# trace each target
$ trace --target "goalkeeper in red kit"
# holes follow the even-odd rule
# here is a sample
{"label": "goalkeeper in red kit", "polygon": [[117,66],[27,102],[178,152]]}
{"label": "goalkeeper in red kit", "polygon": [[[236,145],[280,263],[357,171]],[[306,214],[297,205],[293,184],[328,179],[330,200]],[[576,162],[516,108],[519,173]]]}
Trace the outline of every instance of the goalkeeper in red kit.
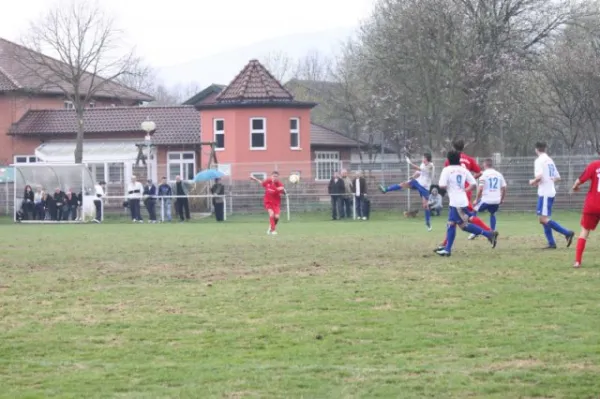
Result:
{"label": "goalkeeper in red kit", "polygon": [[572,192],[577,192],[584,183],[590,180],[590,186],[584,202],[580,224],[581,230],[577,243],[576,250],[576,258],[573,266],[577,268],[581,267],[583,254],[590,231],[595,230],[600,220],[600,188],[599,184],[600,176],[600,159],[590,163],[575,182],[572,188]]}
{"label": "goalkeeper in red kit", "polygon": [[[472,174],[475,179],[477,179],[482,175],[481,169],[474,158],[463,153],[464,147],[464,140],[460,139],[455,139],[452,143],[454,150],[460,153],[460,164]],[[485,231],[491,231],[491,228],[477,216],[473,216],[470,220],[470,223],[474,224]],[[469,202],[468,209],[472,212],[476,212],[473,208],[471,197],[472,195],[472,191],[467,191],[467,195]],[[434,251],[436,252],[445,248],[447,243],[447,237]],[[468,239],[474,239],[476,236],[472,234]],[[449,165],[448,161],[447,159],[444,165],[445,167]],[[465,189],[470,185],[465,181]]]}
{"label": "goalkeeper in red kit", "polygon": [[276,228],[279,220],[281,204],[281,194],[285,195],[285,189],[279,178],[279,173],[275,170],[271,175],[271,176],[263,181],[251,175],[250,179],[260,183],[265,190],[264,199],[264,206],[269,215],[270,226],[266,234],[277,235]]}

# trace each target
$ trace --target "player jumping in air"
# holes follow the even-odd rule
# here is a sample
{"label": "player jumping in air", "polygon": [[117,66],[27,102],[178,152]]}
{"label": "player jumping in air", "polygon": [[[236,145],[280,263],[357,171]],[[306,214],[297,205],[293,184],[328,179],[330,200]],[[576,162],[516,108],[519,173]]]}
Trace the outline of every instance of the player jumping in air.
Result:
{"label": "player jumping in air", "polygon": [[496,213],[503,202],[505,197],[507,184],[502,174],[493,168],[493,161],[487,158],[484,162],[484,171],[480,177],[479,182],[479,188],[474,208],[478,213],[486,211],[490,212],[490,226],[492,231],[496,231]]}
{"label": "player jumping in air", "polygon": [[275,170],[271,175],[271,176],[263,181],[251,175],[250,179],[260,183],[265,190],[264,201],[264,205],[269,215],[270,226],[266,233],[268,234],[277,235],[276,226],[279,222],[281,203],[281,195],[285,193],[285,189],[279,178],[279,173]]}
{"label": "player jumping in air", "polygon": [[435,169],[434,165],[431,161],[433,156],[429,153],[425,153],[420,166],[410,163],[411,167],[416,170],[412,178],[405,182],[404,183],[392,185],[388,187],[381,185],[379,186],[381,193],[386,193],[392,191],[398,191],[404,189],[412,189],[417,191],[421,198],[425,216],[425,221],[427,229],[431,232],[431,211],[428,205],[431,184],[435,173]]}
{"label": "player jumping in air", "polygon": [[534,167],[534,178],[529,181],[530,185],[538,187],[538,191],[537,214],[540,222],[543,226],[548,245],[545,249],[556,249],[556,243],[553,236],[552,229],[565,236],[568,248],[571,244],[575,233],[565,228],[551,218],[553,202],[556,194],[555,183],[560,181],[560,175],[553,161],[546,153],[546,144],[542,142],[538,142],[535,146],[536,153],[539,157],[535,160]]}
{"label": "player jumping in air", "polygon": [[581,267],[583,254],[590,231],[595,230],[600,220],[600,159],[590,163],[573,185],[572,191],[577,192],[585,182],[590,181],[590,187],[585,200],[582,212],[581,223],[581,231],[577,242],[576,253],[576,259],[573,266],[577,268]]}
{"label": "player jumping in air", "polygon": [[[449,198],[449,206],[447,236],[447,242],[444,248],[439,249],[435,252],[439,255],[447,257],[451,256],[451,251],[455,238],[457,225],[464,231],[477,235],[483,235],[491,242],[493,249],[497,245],[498,233],[490,231],[485,231],[478,226],[470,222],[474,214],[469,208],[469,200],[466,192],[473,189],[477,183],[472,174],[465,168],[461,164],[461,154],[457,151],[450,151],[447,156],[449,162],[449,166],[445,167],[440,176],[439,187],[447,190]],[[469,185],[465,187],[465,183]]]}
{"label": "player jumping in air", "polygon": [[[481,175],[481,170],[475,159],[463,153],[464,147],[464,141],[461,139],[455,139],[452,144],[455,151],[460,152],[460,164],[472,174],[475,179],[478,179]],[[483,230],[488,231],[492,231],[481,219],[477,217],[471,203],[472,197],[472,190],[466,190],[467,196],[469,201],[468,210],[475,216],[471,217],[471,223],[472,223],[478,226]],[[446,247],[447,241],[447,237],[443,243],[434,250],[435,252]],[[447,159],[444,166],[450,166]],[[469,238],[472,239],[477,236],[472,234]],[[465,182],[465,188],[469,185]]]}

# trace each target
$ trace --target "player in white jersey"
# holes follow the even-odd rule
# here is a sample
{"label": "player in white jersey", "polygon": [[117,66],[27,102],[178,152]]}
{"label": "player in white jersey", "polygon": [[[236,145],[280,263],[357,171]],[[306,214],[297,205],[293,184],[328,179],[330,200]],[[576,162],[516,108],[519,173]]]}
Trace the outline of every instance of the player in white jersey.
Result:
{"label": "player in white jersey", "polygon": [[571,244],[575,233],[565,228],[551,218],[553,204],[556,193],[555,182],[560,181],[560,175],[553,160],[547,155],[546,151],[547,147],[546,143],[538,142],[535,146],[536,153],[539,157],[535,160],[534,167],[534,179],[530,180],[530,185],[538,187],[538,192],[537,213],[539,221],[543,226],[548,245],[545,249],[556,249],[556,243],[553,236],[552,229],[565,236],[568,248]]}
{"label": "player in white jersey", "polygon": [[[496,214],[500,206],[504,201],[507,185],[505,180],[502,174],[493,168],[493,161],[487,158],[484,162],[484,170],[479,179],[479,187],[476,200],[473,205],[476,212],[484,212],[486,211],[490,213],[490,226],[492,231],[496,231]],[[473,239],[476,235],[471,235],[468,239]]]}
{"label": "player in white jersey", "polygon": [[[449,197],[449,208],[447,234],[447,242],[444,248],[436,249],[436,253],[441,256],[451,256],[451,251],[456,235],[456,227],[457,225],[464,231],[477,235],[484,235],[490,242],[495,249],[497,241],[498,233],[494,231],[484,231],[478,226],[468,222],[475,214],[469,210],[469,200],[467,196],[466,190],[472,190],[477,183],[472,174],[460,164],[460,153],[456,151],[450,151],[447,156],[449,162],[449,166],[445,167],[440,176],[439,185],[441,189],[446,189]],[[465,182],[469,183],[469,187],[465,189]]]}
{"label": "player in white jersey", "polygon": [[424,153],[421,165],[410,163],[410,165],[415,171],[415,172],[411,179],[403,183],[393,185],[386,187],[382,185],[378,186],[383,194],[392,191],[398,191],[404,189],[409,189],[416,190],[420,195],[425,215],[425,222],[428,230],[431,231],[431,225],[430,221],[431,217],[431,210],[429,209],[428,202],[430,193],[430,189],[435,172],[435,168],[432,162],[432,155],[429,153]]}

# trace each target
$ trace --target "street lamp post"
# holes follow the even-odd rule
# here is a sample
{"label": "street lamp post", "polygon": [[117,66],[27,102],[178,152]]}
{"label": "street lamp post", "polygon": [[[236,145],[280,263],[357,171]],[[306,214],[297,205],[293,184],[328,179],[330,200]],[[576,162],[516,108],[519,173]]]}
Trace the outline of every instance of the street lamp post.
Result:
{"label": "street lamp post", "polygon": [[142,122],[141,126],[142,130],[146,132],[146,134],[144,138],[144,142],[147,148],[147,179],[151,179],[150,166],[151,144],[151,133],[156,130],[156,124],[148,118],[146,121]]}

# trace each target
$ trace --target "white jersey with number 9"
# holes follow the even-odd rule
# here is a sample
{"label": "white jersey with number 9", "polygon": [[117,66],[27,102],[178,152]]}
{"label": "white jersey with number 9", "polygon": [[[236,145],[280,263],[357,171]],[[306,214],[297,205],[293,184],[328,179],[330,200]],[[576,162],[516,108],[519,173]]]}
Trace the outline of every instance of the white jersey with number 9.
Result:
{"label": "white jersey with number 9", "polygon": [[462,208],[466,207],[470,204],[465,189],[465,183],[469,183],[469,185],[475,185],[477,182],[471,173],[461,165],[451,165],[444,168],[441,173],[439,183],[440,187],[446,188],[449,198],[449,204],[451,207]]}

